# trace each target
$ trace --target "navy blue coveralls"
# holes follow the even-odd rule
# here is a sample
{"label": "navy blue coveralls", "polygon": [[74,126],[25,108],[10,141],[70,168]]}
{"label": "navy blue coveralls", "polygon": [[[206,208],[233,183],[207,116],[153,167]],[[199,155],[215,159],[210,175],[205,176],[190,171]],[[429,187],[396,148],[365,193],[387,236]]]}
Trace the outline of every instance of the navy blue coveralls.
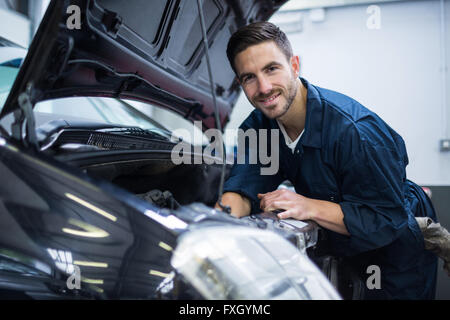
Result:
{"label": "navy blue coveralls", "polygon": [[[233,191],[245,196],[251,201],[251,213],[261,213],[257,194],[274,191],[283,180],[291,180],[297,193],[310,198],[331,201],[340,205],[344,215],[344,223],[351,236],[345,236],[326,229],[332,253],[338,257],[345,257],[364,279],[368,279],[367,266],[379,265],[381,273],[381,289],[367,290],[366,298],[383,299],[434,299],[437,273],[437,257],[424,249],[423,237],[414,217],[428,216],[437,221],[436,215],[430,200],[419,186],[407,179],[405,169],[408,163],[407,153],[403,139],[378,116],[354,100],[342,94],[312,85],[304,79],[300,78],[307,89],[307,98],[305,130],[293,154],[287,146],[281,133],[279,140],[280,167],[276,175],[260,175],[261,164],[234,164],[223,191]],[[279,129],[277,122],[266,117],[258,110],[254,110],[242,124],[240,129]]]}

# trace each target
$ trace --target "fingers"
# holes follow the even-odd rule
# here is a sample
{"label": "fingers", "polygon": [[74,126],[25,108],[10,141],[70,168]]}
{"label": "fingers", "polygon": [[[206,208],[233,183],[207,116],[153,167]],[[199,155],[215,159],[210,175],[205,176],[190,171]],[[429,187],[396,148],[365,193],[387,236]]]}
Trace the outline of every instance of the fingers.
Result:
{"label": "fingers", "polygon": [[260,200],[260,205],[261,209],[264,209],[267,205],[268,201],[273,200],[279,197],[279,193],[277,191],[279,190],[274,190],[276,191],[266,193],[264,194],[258,194],[258,198],[262,200]]}
{"label": "fingers", "polygon": [[285,211],[278,213],[277,216],[280,219],[286,219],[290,218],[298,220],[309,220],[311,219],[306,212],[303,212],[301,211],[297,208],[291,207],[291,208]]}
{"label": "fingers", "polygon": [[264,211],[271,211],[279,209],[286,210],[288,210],[292,208],[293,204],[291,201],[276,200],[269,203],[267,205],[264,209],[266,210]]}
{"label": "fingers", "polygon": [[275,190],[270,192],[264,193],[258,193],[258,198],[261,198],[267,196],[271,196],[271,195],[280,193],[282,190],[280,189]]}
{"label": "fingers", "polygon": [[266,211],[267,211],[271,210],[269,208],[273,203],[274,201],[281,200],[279,196],[273,195],[275,196],[270,196],[268,195],[261,198],[260,204],[260,208]]}
{"label": "fingers", "polygon": [[257,196],[260,199],[271,196],[273,193],[277,191],[276,189],[275,191],[264,193],[260,194],[262,193],[258,193]]}
{"label": "fingers", "polygon": [[268,207],[274,202],[272,201],[284,200],[288,200],[289,195],[289,191],[284,189],[281,189],[270,192],[263,194],[258,194],[258,198],[261,199],[260,202],[260,209],[268,211],[267,207]]}
{"label": "fingers", "polygon": [[260,206],[262,210],[267,211],[269,211],[277,209],[285,209],[283,208],[278,207],[280,204],[276,202],[284,201],[278,198],[274,198],[274,199],[262,201]]}
{"label": "fingers", "polygon": [[291,210],[287,210],[278,214],[277,215],[278,218],[280,219],[284,219],[293,218],[294,212]]}

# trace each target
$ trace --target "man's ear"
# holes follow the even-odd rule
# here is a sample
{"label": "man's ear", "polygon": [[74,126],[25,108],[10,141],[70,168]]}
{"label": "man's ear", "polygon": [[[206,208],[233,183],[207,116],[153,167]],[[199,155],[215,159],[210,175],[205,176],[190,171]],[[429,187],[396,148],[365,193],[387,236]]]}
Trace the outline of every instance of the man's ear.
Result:
{"label": "man's ear", "polygon": [[291,66],[296,76],[299,76],[300,72],[300,67],[299,56],[295,56],[295,55],[291,57]]}

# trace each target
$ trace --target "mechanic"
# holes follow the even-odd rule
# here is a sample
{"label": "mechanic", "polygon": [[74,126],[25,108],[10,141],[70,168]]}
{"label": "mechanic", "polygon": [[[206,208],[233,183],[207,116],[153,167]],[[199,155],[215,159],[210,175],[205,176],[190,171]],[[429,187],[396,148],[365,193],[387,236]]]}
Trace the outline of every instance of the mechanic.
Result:
{"label": "mechanic", "polygon": [[[299,76],[300,68],[299,57],[293,55],[291,46],[285,34],[276,26],[268,22],[257,22],[237,30],[229,40],[227,50],[228,59],[246,96],[255,109],[241,125],[240,129],[280,129],[279,142],[279,171],[274,175],[261,175],[261,163],[253,164],[249,162],[234,165],[224,187],[222,204],[230,206],[232,216],[239,217],[264,211],[285,210],[277,215],[280,219],[291,218],[302,220],[313,220],[325,229],[330,241],[332,254],[344,258],[363,280],[368,278],[367,270],[370,265],[378,266],[381,273],[381,288],[370,290],[366,287],[365,299],[434,299],[435,295],[437,271],[437,256],[424,249],[424,240],[415,217],[429,217],[436,221],[436,215],[430,200],[419,186],[406,179],[405,167],[409,163],[403,139],[378,116],[354,100],[342,94],[315,86]],[[291,180],[296,192],[276,188],[285,180]]]}

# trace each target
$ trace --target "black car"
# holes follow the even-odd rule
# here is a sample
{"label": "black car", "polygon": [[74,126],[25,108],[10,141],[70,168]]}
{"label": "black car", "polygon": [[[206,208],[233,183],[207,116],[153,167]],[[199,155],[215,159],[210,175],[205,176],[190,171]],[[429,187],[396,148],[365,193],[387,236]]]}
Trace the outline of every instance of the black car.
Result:
{"label": "black car", "polygon": [[[168,109],[191,121],[202,120],[203,130],[224,126],[238,96],[239,88],[226,60],[225,49],[228,38],[237,27],[255,20],[267,20],[285,1],[240,1],[201,0],[210,56],[215,69],[213,94],[209,81],[199,10],[195,1],[126,1],[100,0],[66,1],[57,0],[51,2],[24,60],[25,51],[7,42],[1,42],[0,53],[0,178],[0,299],[287,299],[339,299],[340,295],[306,253],[317,245],[318,227],[310,222],[300,226],[292,222],[278,221],[269,214],[238,219],[211,208],[217,200],[223,166],[219,164],[173,164],[170,153],[179,141],[161,124],[139,111],[126,101],[134,100]],[[81,12],[81,28],[69,28],[70,6],[76,6]],[[322,258],[320,266],[324,270],[329,267]],[[45,100],[53,103],[49,110],[44,104]],[[122,120],[113,117],[123,113]]]}

